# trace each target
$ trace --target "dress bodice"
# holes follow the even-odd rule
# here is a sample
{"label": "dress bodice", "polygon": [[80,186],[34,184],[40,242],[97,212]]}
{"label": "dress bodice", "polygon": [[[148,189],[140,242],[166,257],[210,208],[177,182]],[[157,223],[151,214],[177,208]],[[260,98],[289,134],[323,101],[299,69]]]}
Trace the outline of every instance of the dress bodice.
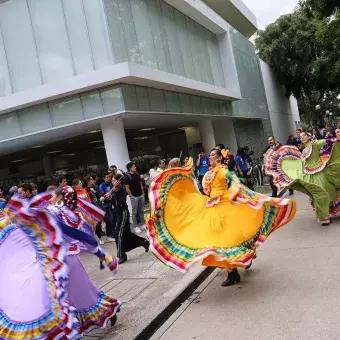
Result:
{"label": "dress bodice", "polygon": [[308,143],[302,153],[303,171],[308,174],[313,174],[317,173],[321,171],[325,168],[326,164],[326,163],[321,160],[320,154],[322,147],[326,145],[326,141],[324,140],[318,140],[320,141],[316,141]]}
{"label": "dress bodice", "polygon": [[209,170],[205,175],[202,182],[204,191],[206,195],[210,196],[210,198],[214,198],[220,196],[224,193],[225,193],[228,188],[228,181],[226,175],[228,171],[229,170],[225,167],[221,165],[220,165],[210,169]]}

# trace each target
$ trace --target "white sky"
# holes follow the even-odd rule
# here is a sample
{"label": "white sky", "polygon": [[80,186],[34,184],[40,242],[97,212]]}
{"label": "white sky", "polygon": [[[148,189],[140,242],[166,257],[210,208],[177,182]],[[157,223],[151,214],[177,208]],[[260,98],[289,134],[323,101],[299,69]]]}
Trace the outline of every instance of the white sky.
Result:
{"label": "white sky", "polygon": [[257,18],[258,25],[259,29],[263,29],[269,24],[275,21],[279,16],[293,12],[294,8],[298,5],[298,0],[242,0],[249,9],[254,13]]}

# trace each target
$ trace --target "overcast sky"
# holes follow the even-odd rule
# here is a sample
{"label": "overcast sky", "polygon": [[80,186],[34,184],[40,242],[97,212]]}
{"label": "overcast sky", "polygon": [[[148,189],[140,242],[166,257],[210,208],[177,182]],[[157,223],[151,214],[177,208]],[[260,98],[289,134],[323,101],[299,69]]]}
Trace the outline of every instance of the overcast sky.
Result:
{"label": "overcast sky", "polygon": [[298,4],[298,0],[242,0],[250,10],[254,13],[257,18],[258,25],[259,29],[263,29],[269,24],[275,21],[280,15],[291,13]]}

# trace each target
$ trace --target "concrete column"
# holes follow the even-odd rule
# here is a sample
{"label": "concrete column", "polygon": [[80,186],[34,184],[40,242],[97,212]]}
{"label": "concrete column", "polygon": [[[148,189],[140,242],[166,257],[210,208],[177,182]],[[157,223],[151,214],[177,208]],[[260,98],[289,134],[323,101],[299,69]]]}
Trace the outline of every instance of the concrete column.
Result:
{"label": "concrete column", "polygon": [[215,134],[215,136],[217,144],[224,144],[226,148],[227,146],[232,151],[234,155],[236,154],[238,146],[232,118],[225,118],[217,120],[213,121],[213,126]]}
{"label": "concrete column", "polygon": [[54,171],[53,166],[53,160],[51,156],[46,156],[42,158],[42,160],[45,176],[49,176],[53,174]]}
{"label": "concrete column", "polygon": [[114,165],[119,169],[126,171],[126,165],[129,161],[129,156],[126,138],[124,128],[123,122],[121,117],[109,117],[101,120],[101,126],[104,143],[108,164],[109,166]]}
{"label": "concrete column", "polygon": [[216,146],[215,136],[213,127],[212,122],[211,120],[205,120],[199,122],[199,128],[203,146],[203,148],[206,154],[209,154],[210,150]]}
{"label": "concrete column", "polygon": [[[127,171],[126,164],[130,161],[129,156],[126,138],[124,128],[123,122],[121,117],[109,117],[101,120],[101,127],[107,159],[107,161],[109,166],[114,165],[125,172]],[[127,201],[130,213],[130,220],[132,217],[131,215],[132,209],[130,198]]]}
{"label": "concrete column", "polygon": [[197,157],[197,153],[200,151],[194,146],[201,143],[201,140],[200,131],[198,127],[186,127],[185,130],[186,138],[188,146],[189,152],[189,156],[195,159]]}

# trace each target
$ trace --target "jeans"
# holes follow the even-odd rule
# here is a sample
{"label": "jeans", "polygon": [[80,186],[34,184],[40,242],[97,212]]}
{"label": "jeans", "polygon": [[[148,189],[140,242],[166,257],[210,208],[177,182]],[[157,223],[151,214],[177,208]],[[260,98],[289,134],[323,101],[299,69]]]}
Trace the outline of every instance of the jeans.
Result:
{"label": "jeans", "polygon": [[105,212],[106,213],[104,219],[106,226],[106,235],[113,238],[115,234],[116,219],[114,210],[113,210],[110,205],[109,207],[104,207],[103,209]]}
{"label": "jeans", "polygon": [[143,194],[142,196],[136,197],[131,198],[132,212],[133,227],[137,227],[139,224],[137,220],[137,215],[139,215],[140,221],[140,225],[144,225],[145,224],[144,213],[144,207],[145,199]]}

